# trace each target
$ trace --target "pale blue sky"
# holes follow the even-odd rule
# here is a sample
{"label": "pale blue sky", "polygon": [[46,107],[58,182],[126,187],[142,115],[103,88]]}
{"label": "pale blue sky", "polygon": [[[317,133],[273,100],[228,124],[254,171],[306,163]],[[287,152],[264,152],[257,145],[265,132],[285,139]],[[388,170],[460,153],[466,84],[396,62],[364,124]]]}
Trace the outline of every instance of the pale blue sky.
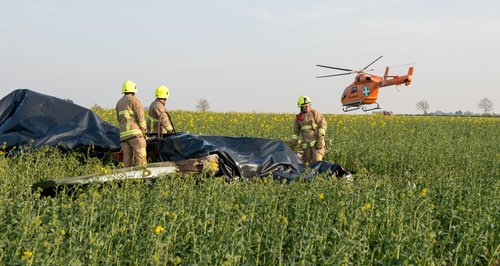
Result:
{"label": "pale blue sky", "polygon": [[[420,99],[430,102],[431,110],[480,112],[477,106],[480,99],[486,97],[495,102],[494,112],[500,112],[500,86],[497,81],[500,58],[500,1],[421,1],[417,0],[301,1],[216,1],[142,1],[0,0],[0,99],[16,88],[27,88],[61,98],[68,98],[85,107],[95,105],[112,108],[121,95],[121,84],[129,78],[138,84],[138,96],[146,107],[152,101],[155,87],[163,83],[171,89],[168,109],[194,110],[198,99],[207,98],[213,111],[297,112],[296,101],[301,94],[311,96],[313,107],[327,113],[341,113],[340,96],[344,88],[352,82],[354,75],[316,80],[316,76],[339,73],[314,66],[320,64],[360,69],[381,55],[385,56],[374,65],[376,74],[382,75],[385,66],[415,63],[414,82],[409,86],[381,88],[379,102],[382,108],[397,113],[419,113],[415,105]],[[406,74],[407,67],[391,69],[392,74]]]}

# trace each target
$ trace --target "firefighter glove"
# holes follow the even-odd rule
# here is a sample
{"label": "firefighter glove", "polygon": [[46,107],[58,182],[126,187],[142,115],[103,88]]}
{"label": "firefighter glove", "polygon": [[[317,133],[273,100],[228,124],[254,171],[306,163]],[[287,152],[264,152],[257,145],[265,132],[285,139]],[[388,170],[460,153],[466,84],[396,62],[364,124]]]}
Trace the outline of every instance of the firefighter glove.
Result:
{"label": "firefighter glove", "polygon": [[315,146],[316,149],[319,150],[323,148],[324,148],[324,136],[320,134],[317,138]]}

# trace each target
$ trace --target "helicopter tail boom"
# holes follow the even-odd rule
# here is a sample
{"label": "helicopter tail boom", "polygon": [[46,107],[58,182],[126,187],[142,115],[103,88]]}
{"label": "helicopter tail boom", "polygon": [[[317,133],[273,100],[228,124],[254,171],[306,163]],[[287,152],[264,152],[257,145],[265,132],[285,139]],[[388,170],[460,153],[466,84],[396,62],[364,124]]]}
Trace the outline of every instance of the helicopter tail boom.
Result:
{"label": "helicopter tail boom", "polygon": [[381,87],[404,84],[407,86],[411,84],[412,81],[413,67],[408,68],[408,74],[404,76],[389,76],[388,73],[389,71],[389,67],[387,67],[382,81],[378,82],[377,86]]}

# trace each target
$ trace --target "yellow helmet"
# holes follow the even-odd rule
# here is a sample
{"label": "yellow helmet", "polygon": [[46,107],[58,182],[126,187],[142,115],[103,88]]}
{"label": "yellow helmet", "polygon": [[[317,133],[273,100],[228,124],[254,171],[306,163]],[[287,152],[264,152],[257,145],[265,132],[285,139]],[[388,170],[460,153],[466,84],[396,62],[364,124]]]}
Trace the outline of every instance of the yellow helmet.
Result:
{"label": "yellow helmet", "polygon": [[137,91],[136,84],[133,82],[129,80],[128,80],[123,84],[122,89],[122,93],[136,93]]}
{"label": "yellow helmet", "polygon": [[303,106],[311,104],[311,99],[307,96],[301,95],[298,99],[298,104],[297,102],[299,109],[302,105]]}
{"label": "yellow helmet", "polygon": [[169,89],[164,85],[160,85],[162,86],[157,87],[155,91],[155,97],[157,98],[166,99],[168,98],[170,94]]}

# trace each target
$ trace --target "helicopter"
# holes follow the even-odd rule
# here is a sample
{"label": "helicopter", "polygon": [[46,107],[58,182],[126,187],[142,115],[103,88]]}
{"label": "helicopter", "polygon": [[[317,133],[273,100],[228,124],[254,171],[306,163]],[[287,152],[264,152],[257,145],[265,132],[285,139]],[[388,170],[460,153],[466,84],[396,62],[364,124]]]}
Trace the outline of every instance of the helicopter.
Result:
{"label": "helicopter", "polygon": [[347,71],[347,73],[334,74],[332,75],[319,76],[316,78],[321,78],[330,77],[353,74],[357,73],[354,82],[344,89],[341,97],[342,107],[342,111],[347,112],[357,110],[361,108],[364,112],[373,110],[380,109],[379,103],[377,103],[379,88],[388,86],[404,84],[407,86],[412,82],[413,67],[409,67],[407,75],[401,76],[389,76],[389,65],[386,69],[383,77],[366,73],[375,69],[367,69],[384,56],[380,56],[361,70],[357,70],[321,65],[317,65],[315,66],[343,71]]}

